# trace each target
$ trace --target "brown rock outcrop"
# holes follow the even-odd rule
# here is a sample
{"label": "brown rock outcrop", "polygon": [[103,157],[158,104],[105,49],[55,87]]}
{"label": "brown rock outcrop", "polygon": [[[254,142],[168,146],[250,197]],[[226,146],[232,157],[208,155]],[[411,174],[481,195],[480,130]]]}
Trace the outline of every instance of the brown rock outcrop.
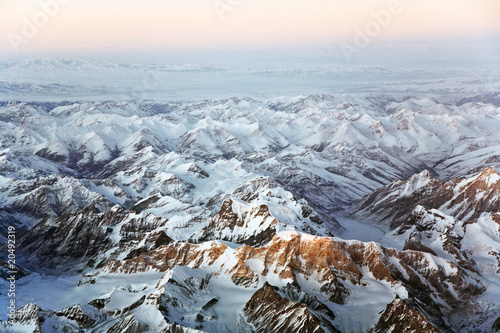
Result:
{"label": "brown rock outcrop", "polygon": [[402,332],[415,333],[419,332],[432,333],[438,333],[442,332],[435,327],[418,311],[407,305],[404,301],[397,297],[393,302],[389,304],[377,323],[370,333]]}
{"label": "brown rock outcrop", "polygon": [[310,313],[306,305],[294,302],[282,297],[266,282],[263,287],[258,290],[246,304],[242,311],[244,320],[252,325],[256,332],[271,332],[294,333],[298,332],[309,333],[324,333],[325,331],[321,327],[317,318]]}

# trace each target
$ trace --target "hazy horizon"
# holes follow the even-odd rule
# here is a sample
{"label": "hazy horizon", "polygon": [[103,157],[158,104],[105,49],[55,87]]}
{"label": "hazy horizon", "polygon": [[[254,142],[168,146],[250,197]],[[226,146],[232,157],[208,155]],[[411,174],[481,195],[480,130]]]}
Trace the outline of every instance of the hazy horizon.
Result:
{"label": "hazy horizon", "polygon": [[[235,96],[264,98],[274,96],[325,93],[405,93],[459,95],[465,90],[473,94],[498,90],[500,79],[500,22],[496,17],[500,10],[500,2],[491,0],[468,1],[428,0],[413,2],[406,0],[369,0],[362,2],[314,0],[310,1],[214,0],[185,2],[150,0],[146,1],[46,0],[28,1],[0,0],[0,31],[4,37],[0,45],[0,99],[46,98],[53,93],[55,83],[59,85],[54,98],[78,99],[82,93],[89,99],[122,98],[124,94],[157,99],[218,98]],[[100,63],[71,61],[43,61],[47,58],[96,60]],[[116,64],[141,64],[141,66],[122,66]]]}

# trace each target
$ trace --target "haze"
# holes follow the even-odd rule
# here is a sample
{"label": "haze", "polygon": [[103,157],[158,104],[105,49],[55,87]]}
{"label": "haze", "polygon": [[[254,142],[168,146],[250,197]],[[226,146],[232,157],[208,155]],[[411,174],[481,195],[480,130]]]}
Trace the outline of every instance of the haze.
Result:
{"label": "haze", "polygon": [[[56,12],[46,23],[42,21],[36,32],[27,38],[23,34],[23,28],[27,21],[32,22],[50,0],[36,1],[0,0],[0,32],[3,37],[0,52],[5,56],[68,52],[81,53],[150,50],[185,50],[243,48],[254,48],[329,43],[352,42],[356,29],[364,29],[373,18],[373,11],[387,10],[391,2],[386,0],[349,1],[315,0],[304,1],[294,0],[220,0],[169,1],[151,0],[144,1],[132,0],[126,1],[64,0]],[[498,38],[500,34],[500,2],[496,0],[453,1],[447,0],[426,0],[416,1],[400,0],[400,13],[391,16],[390,22],[376,34],[376,42],[458,40],[464,39],[485,42]],[[14,34],[26,39],[15,49],[12,44]]]}

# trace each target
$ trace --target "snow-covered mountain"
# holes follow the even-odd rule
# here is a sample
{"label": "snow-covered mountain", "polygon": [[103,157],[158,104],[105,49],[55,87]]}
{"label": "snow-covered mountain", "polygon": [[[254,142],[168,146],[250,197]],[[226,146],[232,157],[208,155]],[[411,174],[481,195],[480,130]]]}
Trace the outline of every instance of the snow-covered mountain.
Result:
{"label": "snow-covered mountain", "polygon": [[438,209],[457,218],[466,221],[479,217],[486,213],[492,213],[500,211],[500,176],[491,166],[475,175],[467,178],[453,179],[447,182],[441,180],[433,176],[426,170],[403,181],[396,181],[381,188],[349,208],[355,215],[375,221],[389,222],[392,228],[401,224],[418,204],[430,209]]}
{"label": "snow-covered mountain", "polygon": [[[18,280],[17,327],[1,326],[9,331],[84,332],[382,332],[424,331],[428,332],[491,331],[500,315],[498,272],[500,268],[500,177],[495,170],[500,170],[500,106],[474,94],[449,103],[437,98],[391,95],[314,95],[265,99],[239,98],[171,102],[139,101],[4,102],[0,106],[0,228],[3,238],[9,225],[18,229],[17,263],[25,276]],[[352,239],[360,225],[382,232],[384,236],[367,241]],[[50,70],[51,63],[35,65]]]}

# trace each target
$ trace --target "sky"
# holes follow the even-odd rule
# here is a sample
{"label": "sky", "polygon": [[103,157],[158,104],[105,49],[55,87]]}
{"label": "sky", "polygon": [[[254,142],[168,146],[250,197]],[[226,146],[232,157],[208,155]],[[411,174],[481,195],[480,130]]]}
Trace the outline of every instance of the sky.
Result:
{"label": "sky", "polygon": [[0,55],[6,57],[55,53],[78,54],[106,52],[117,53],[145,50],[190,50],[247,48],[252,49],[295,45],[330,44],[342,44],[346,47],[363,47],[368,44],[403,41],[411,41],[468,40],[486,42],[500,38],[500,0],[266,0],[35,0],[0,0]]}

